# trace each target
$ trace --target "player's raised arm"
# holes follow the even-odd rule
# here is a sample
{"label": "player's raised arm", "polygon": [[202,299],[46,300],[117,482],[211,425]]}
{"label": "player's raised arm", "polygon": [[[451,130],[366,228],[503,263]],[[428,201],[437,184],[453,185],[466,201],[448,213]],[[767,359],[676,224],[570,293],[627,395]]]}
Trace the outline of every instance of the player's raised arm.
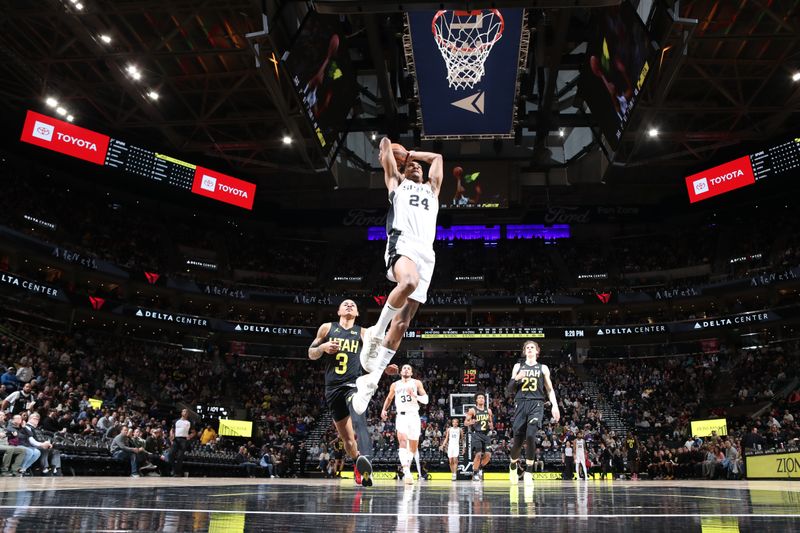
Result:
{"label": "player's raised arm", "polygon": [[428,176],[433,192],[438,196],[441,189],[441,185],[443,180],[443,159],[441,154],[429,152],[420,152],[412,150],[409,154],[408,161],[413,160],[422,161],[430,165]]}
{"label": "player's raised arm", "polygon": [[493,431],[494,429],[493,417],[493,413],[491,409],[488,409],[488,415],[489,429]]}
{"label": "player's raised arm", "polygon": [[400,182],[402,178],[401,174],[398,169],[396,160],[392,150],[391,142],[387,137],[383,137],[380,142],[379,160],[384,170],[384,176],[386,185],[390,194]]}
{"label": "player's raised arm", "polygon": [[330,341],[325,343],[321,342],[327,337],[330,330],[330,323],[325,323],[318,328],[317,336],[311,344],[308,350],[309,359],[313,360],[317,360],[322,357],[325,353],[336,353],[338,350],[338,342]]}
{"label": "player's raised arm", "polygon": [[560,419],[560,413],[555,392],[551,381],[549,368],[542,363],[541,367],[548,398],[552,405],[551,412],[553,418],[557,423]]}
{"label": "player's raised arm", "polygon": [[388,417],[388,409],[391,402],[394,398],[395,394],[395,388],[396,382],[391,384],[390,388],[381,411],[381,419],[385,421]]}

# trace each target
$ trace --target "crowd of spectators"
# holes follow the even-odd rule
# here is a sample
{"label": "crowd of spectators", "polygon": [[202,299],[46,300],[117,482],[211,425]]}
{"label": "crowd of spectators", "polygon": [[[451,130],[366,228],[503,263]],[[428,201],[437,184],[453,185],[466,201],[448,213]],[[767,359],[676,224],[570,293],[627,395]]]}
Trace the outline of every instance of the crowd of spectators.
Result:
{"label": "crowd of spectators", "polygon": [[[182,466],[174,464],[186,450],[170,454],[175,439],[170,434],[180,406],[216,406],[237,403],[248,409],[248,418],[256,422],[257,445],[252,441],[239,451],[240,464],[268,462],[274,475],[293,475],[295,459],[305,449],[298,446],[319,415],[320,399],[309,392],[294,388],[307,373],[300,364],[276,364],[265,359],[250,359],[220,352],[216,347],[199,353],[172,346],[122,338],[91,331],[64,333],[6,320],[0,323],[0,360],[5,370],[0,377],[0,410],[8,417],[6,441],[0,435],[0,447],[7,443],[28,447],[32,442],[18,430],[27,426],[41,447],[36,470],[46,474],[60,474],[60,463],[48,464],[51,453],[46,451],[65,434],[109,441],[112,457],[131,462],[133,474],[156,468],[162,474],[182,474]],[[195,417],[188,448],[201,447],[203,451],[235,452],[229,439],[207,438],[209,433],[197,431],[200,420]],[[29,473],[32,464],[15,464],[16,469],[6,464],[5,474]],[[37,417],[42,420],[38,430],[33,422]]]}

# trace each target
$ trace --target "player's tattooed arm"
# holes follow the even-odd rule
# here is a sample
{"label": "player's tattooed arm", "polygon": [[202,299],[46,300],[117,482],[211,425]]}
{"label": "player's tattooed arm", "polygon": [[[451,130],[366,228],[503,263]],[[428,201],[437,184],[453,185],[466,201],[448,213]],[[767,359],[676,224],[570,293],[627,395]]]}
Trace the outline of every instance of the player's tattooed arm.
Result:
{"label": "player's tattooed arm", "polygon": [[330,323],[325,323],[318,328],[317,336],[311,344],[308,350],[309,359],[314,360],[318,360],[326,353],[336,353],[338,350],[338,341],[333,341],[323,342],[330,330]]}

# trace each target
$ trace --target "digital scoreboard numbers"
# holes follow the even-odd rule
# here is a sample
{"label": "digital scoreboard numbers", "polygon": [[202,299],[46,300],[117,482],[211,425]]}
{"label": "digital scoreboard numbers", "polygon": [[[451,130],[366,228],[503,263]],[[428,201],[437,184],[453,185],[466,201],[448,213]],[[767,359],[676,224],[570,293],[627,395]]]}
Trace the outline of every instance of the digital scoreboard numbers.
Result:
{"label": "digital scoreboard numbers", "polygon": [[469,367],[464,369],[461,384],[463,389],[472,389],[477,388],[478,380],[478,373],[476,368]]}
{"label": "digital scoreboard numbers", "polygon": [[190,164],[171,157],[129,144],[121,140],[111,138],[105,160],[105,166],[121,170],[158,182],[166,183],[171,186],[191,191],[197,165]]}

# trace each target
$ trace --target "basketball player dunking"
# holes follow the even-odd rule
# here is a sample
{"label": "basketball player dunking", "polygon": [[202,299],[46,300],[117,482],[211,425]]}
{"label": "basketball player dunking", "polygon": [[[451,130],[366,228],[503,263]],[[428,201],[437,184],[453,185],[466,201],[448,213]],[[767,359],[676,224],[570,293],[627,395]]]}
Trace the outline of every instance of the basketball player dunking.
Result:
{"label": "basketball player dunking", "polygon": [[308,353],[310,359],[317,360],[325,356],[325,380],[327,404],[332,413],[335,426],[343,444],[345,452],[355,461],[354,470],[356,482],[364,486],[372,486],[372,466],[368,458],[372,453],[372,445],[365,416],[352,413],[352,397],[356,391],[356,380],[362,373],[358,360],[362,339],[362,328],[354,323],[358,315],[358,308],[355,302],[349,299],[343,301],[338,308],[339,321],[326,323],[320,326],[316,337],[309,348]]}
{"label": "basketball player dunking", "polygon": [[513,419],[513,439],[510,454],[510,462],[509,476],[510,482],[515,485],[518,481],[517,465],[524,441],[527,449],[526,468],[524,476],[525,483],[533,483],[532,475],[536,449],[536,435],[542,425],[544,396],[543,385],[552,406],[551,411],[552,417],[556,423],[561,418],[554,389],[551,382],[549,368],[545,365],[537,362],[540,351],[538,343],[531,341],[526,341],[523,346],[524,363],[516,363],[512,372],[512,377],[507,388],[509,393],[515,393],[515,411]]}
{"label": "basketball player dunking", "polygon": [[421,381],[412,377],[412,367],[406,363],[400,370],[401,379],[391,384],[387,397],[384,402],[381,417],[384,422],[388,417],[388,408],[393,398],[397,414],[395,423],[398,441],[398,454],[403,470],[404,483],[414,483],[410,468],[412,460],[417,452],[421,429],[421,423],[419,413],[419,403],[427,404],[429,399]]}
{"label": "basketball player dunking", "polygon": [[[394,149],[388,138],[382,138],[380,145],[380,161],[383,168],[391,206],[387,218],[387,247],[385,256],[388,279],[398,283],[389,295],[376,324],[366,331],[360,358],[363,367],[368,373],[357,380],[358,392],[353,398],[354,411],[359,414],[364,412],[377,387],[379,379],[394,355],[412,318],[421,304],[425,302],[435,263],[433,244],[436,233],[436,222],[439,206],[438,198],[443,176],[443,162],[440,154]],[[427,181],[419,161],[430,164]]]}
{"label": "basketball player dunking", "polygon": [[468,410],[465,420],[465,425],[471,429],[471,445],[473,457],[473,481],[480,481],[483,477],[483,467],[489,463],[491,455],[489,432],[493,430],[493,414],[490,408],[486,407],[486,398],[484,394],[478,394],[476,397],[476,405]]}

